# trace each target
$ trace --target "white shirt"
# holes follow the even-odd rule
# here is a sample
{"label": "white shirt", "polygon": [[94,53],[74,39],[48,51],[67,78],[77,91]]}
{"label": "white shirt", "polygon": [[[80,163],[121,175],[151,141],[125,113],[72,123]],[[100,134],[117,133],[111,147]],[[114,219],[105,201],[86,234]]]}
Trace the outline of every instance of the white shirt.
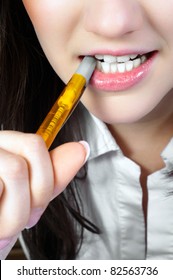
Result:
{"label": "white shirt", "polygon": [[91,152],[88,162],[88,171],[86,180],[80,184],[79,188],[81,192],[85,216],[99,227],[103,234],[97,235],[85,230],[84,235],[84,242],[78,255],[78,259],[116,259],[121,260],[132,259],[173,259],[173,179],[166,174],[173,169],[173,140],[171,140],[161,155],[165,163],[166,167],[150,175],[147,180],[148,196],[148,205],[147,228],[146,230],[142,205],[142,189],[140,183],[140,167],[130,159],[124,156],[120,148],[115,141],[105,124],[93,116],[88,117],[88,112],[85,120],[86,128],[84,138],[90,144]]}

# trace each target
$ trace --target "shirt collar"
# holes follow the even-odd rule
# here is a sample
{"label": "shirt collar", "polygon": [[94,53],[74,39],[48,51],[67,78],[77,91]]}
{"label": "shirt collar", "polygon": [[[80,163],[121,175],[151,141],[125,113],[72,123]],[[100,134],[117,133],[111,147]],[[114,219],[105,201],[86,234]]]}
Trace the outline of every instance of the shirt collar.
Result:
{"label": "shirt collar", "polygon": [[94,116],[90,113],[84,108],[85,112],[84,113],[84,119],[85,125],[82,125],[83,136],[85,140],[89,143],[91,151],[90,154],[89,160],[95,158],[111,151],[115,151],[120,150],[120,149],[112,135],[106,125],[106,124]]}
{"label": "shirt collar", "polygon": [[162,158],[165,163],[167,171],[172,173],[173,169],[173,138],[172,138],[162,152],[161,155]]}

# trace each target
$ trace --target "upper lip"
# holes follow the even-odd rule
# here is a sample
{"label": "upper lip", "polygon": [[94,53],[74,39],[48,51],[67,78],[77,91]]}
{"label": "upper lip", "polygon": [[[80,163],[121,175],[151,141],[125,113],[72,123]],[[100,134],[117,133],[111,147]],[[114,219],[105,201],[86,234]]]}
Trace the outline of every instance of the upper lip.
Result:
{"label": "upper lip", "polygon": [[149,53],[158,51],[155,49],[131,49],[117,50],[103,49],[99,49],[97,50],[93,50],[86,53],[84,54],[87,55],[91,56],[100,55],[106,55],[119,56],[134,55],[132,54],[139,55],[143,55]]}

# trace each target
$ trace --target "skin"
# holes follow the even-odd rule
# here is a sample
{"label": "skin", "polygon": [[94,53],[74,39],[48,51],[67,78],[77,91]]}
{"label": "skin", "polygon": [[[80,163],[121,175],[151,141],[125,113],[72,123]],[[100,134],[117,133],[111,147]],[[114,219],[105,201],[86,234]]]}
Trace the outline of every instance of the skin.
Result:
{"label": "skin", "polygon": [[[25,134],[18,132],[5,131],[0,133],[0,172],[1,176],[0,185],[0,192],[1,196],[0,205],[0,226],[1,230],[0,235],[1,240],[8,238],[15,235],[27,226],[30,227],[36,223],[51,200],[61,192],[71,180],[84,163],[86,155],[86,150],[81,143],[70,143],[60,146],[49,153],[44,142],[39,135]],[[77,157],[76,161],[73,160]]]}
{"label": "skin", "polygon": [[[79,57],[99,50],[117,50],[158,50],[158,56],[155,60],[149,75],[136,86],[123,92],[108,92],[100,91],[90,85],[83,96],[82,101],[88,110],[105,122],[123,150],[124,154],[136,162],[141,166],[141,184],[144,191],[144,212],[146,213],[147,202],[146,183],[147,175],[165,166],[160,157],[161,152],[173,134],[172,120],[173,108],[172,96],[173,78],[169,73],[173,73],[173,38],[172,34],[173,24],[172,10],[173,0],[164,1],[160,0],[147,1],[143,0],[95,0],[91,1],[67,0],[22,0],[29,15],[43,49],[50,63],[62,80],[67,82],[80,63]],[[1,132],[0,141],[0,193],[1,197],[0,216],[1,239],[8,238],[16,234],[28,224],[36,221],[52,198],[60,193],[84,163],[86,152],[82,145],[78,143],[70,143],[57,148],[49,154],[42,139],[36,135],[30,135],[14,132]],[[9,216],[12,211],[15,220]],[[16,146],[12,145],[15,140]],[[62,170],[65,164],[66,169]],[[9,171],[8,166],[12,167]],[[19,191],[21,195],[17,196]]]}
{"label": "skin", "polygon": [[161,1],[154,0],[150,3],[143,0],[130,0],[126,1],[116,0],[94,0],[91,5],[90,1],[67,0],[63,1],[52,0],[51,3],[47,0],[30,1],[24,0],[23,2],[27,10],[32,21],[41,44],[51,64],[59,76],[66,82],[67,82],[79,64],[79,56],[89,54],[98,50],[111,50],[144,50],[148,51],[155,50],[159,50],[159,56],[155,62],[151,72],[151,76],[146,78],[142,83],[128,91],[114,93],[108,92],[101,92],[89,86],[82,100],[85,106],[93,113],[105,122],[110,124],[121,123],[133,123],[140,120],[152,111],[172,88],[172,77],[167,73],[172,73],[173,63],[173,54],[172,49],[173,39],[171,30],[173,25],[171,10],[173,4],[173,0],[168,0],[166,4]]}
{"label": "skin", "polygon": [[[90,85],[83,96],[82,101],[89,111],[106,123],[107,123],[114,136],[118,139],[120,145],[126,155],[134,160],[150,173],[160,168],[163,163],[161,164],[160,153],[169,140],[172,135],[173,131],[171,124],[173,109],[173,98],[172,91],[173,81],[172,76],[168,74],[173,72],[173,38],[172,33],[173,23],[172,14],[173,0],[168,0],[166,4],[159,0],[148,1],[140,0],[129,0],[125,1],[119,0],[98,0],[92,1],[92,4],[88,1],[69,0],[63,1],[52,0],[51,2],[47,0],[22,0],[30,17],[44,51],[54,69],[64,82],[67,82],[79,64],[79,57],[86,54],[97,53],[97,50],[103,50],[116,51],[129,50],[150,51],[157,50],[158,54],[151,68],[149,75],[137,85],[127,90],[119,92],[106,92],[98,90]],[[146,155],[146,148],[150,148],[149,142],[155,143],[156,139],[159,141],[159,146],[153,157],[154,161],[157,154],[158,166],[153,166],[153,163],[143,162],[143,157],[139,151],[138,146],[144,150],[143,155]],[[164,126],[164,134],[160,133]]]}

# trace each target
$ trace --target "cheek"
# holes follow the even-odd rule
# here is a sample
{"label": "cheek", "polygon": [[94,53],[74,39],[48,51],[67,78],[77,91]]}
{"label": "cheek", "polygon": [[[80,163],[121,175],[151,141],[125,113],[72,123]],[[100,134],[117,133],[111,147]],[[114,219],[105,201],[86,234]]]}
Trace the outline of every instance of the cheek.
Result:
{"label": "cheek", "polygon": [[81,9],[82,5],[76,0],[23,0],[23,3],[35,29],[38,38],[43,48],[44,52],[50,54],[56,58],[58,52],[68,52],[71,47],[71,42],[73,39],[77,29],[76,26],[78,26],[79,20],[81,16]]}
{"label": "cheek", "polygon": [[51,1],[51,5],[50,6],[50,1],[46,0],[40,1],[42,0],[33,1],[35,0],[24,0],[23,3],[28,14],[31,20],[36,31],[39,33],[39,32],[44,30],[45,33],[49,28],[52,23],[53,18],[54,20],[55,9],[54,5],[55,1]]}
{"label": "cheek", "polygon": [[61,69],[64,62],[64,57],[67,56],[68,58],[69,50],[71,43],[71,38],[77,18],[76,12],[75,5],[78,1],[74,0],[38,0],[23,0],[24,5],[33,25],[39,41],[42,47],[44,52],[55,71],[60,75],[62,71]]}
{"label": "cheek", "polygon": [[172,14],[173,8],[173,0],[169,0],[165,1],[161,0],[154,0],[150,1],[140,0],[144,2],[143,4],[146,14],[147,14],[150,21],[150,24],[161,37],[164,41],[170,40],[171,37],[173,39],[172,33],[173,31],[173,18]]}
{"label": "cheek", "polygon": [[23,0],[23,3],[28,14],[36,30],[39,31],[45,32],[49,30],[49,31],[55,29],[55,27],[59,30],[65,30],[67,26],[71,27],[70,26],[72,22],[74,23],[75,18],[77,10],[79,10],[79,5],[78,1],[74,0]]}

